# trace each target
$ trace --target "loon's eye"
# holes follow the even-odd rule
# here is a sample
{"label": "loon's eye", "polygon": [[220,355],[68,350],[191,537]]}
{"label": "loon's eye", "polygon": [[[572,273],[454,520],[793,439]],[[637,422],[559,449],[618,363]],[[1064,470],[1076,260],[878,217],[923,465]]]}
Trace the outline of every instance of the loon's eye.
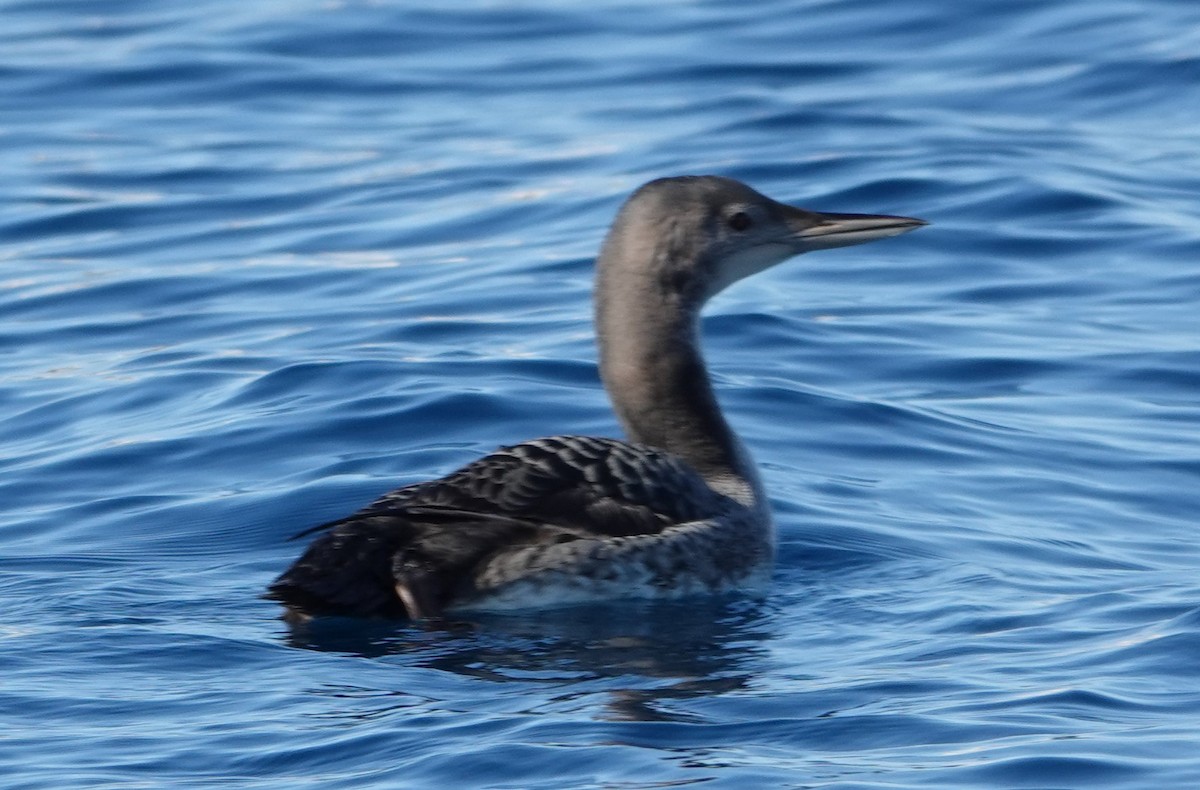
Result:
{"label": "loon's eye", "polygon": [[741,232],[747,230],[753,223],[751,217],[745,212],[740,211],[731,215],[728,219],[728,224],[731,229],[737,232]]}

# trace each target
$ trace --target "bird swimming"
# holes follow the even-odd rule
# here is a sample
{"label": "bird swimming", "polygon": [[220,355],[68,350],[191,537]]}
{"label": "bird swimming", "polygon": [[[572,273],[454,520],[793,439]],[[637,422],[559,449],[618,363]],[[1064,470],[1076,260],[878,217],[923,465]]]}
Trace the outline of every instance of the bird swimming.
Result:
{"label": "bird swimming", "polygon": [[899,235],[928,223],[911,217],[813,212],[778,202],[735,180],[714,175],[659,178],[638,188],[619,210],[596,259],[595,320],[601,378],[629,441],[588,436],[554,435],[499,449],[442,478],[397,488],[349,516],[300,533],[320,533],[294,564],[269,586],[266,596],[284,603],[293,617],[336,615],[429,618],[459,608],[503,608],[608,599],[670,597],[717,593],[753,584],[769,573],[774,557],[774,528],[766,496],[751,457],[721,413],[700,349],[699,313],[707,301],[732,283],[800,254]]}

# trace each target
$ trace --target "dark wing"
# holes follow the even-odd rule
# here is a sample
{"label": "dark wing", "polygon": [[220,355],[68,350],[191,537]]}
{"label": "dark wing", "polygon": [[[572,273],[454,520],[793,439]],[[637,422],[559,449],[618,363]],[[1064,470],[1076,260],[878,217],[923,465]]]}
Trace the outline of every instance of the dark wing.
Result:
{"label": "dark wing", "polygon": [[541,439],[498,450],[441,479],[397,489],[350,516],[315,529],[325,531],[269,589],[268,595],[304,613],[424,617],[437,614],[456,597],[470,594],[471,569],[508,548],[592,538],[656,533],[671,525],[700,518],[716,509],[719,498],[694,471],[664,452],[609,439],[564,436]]}
{"label": "dark wing", "polygon": [[364,509],[364,513],[392,507],[399,503],[441,505],[484,514],[498,514],[576,529],[594,536],[618,536],[659,532],[666,526],[700,517],[703,512],[711,512],[711,500],[716,496],[698,474],[669,454],[656,449],[598,437],[558,436],[535,440],[498,450],[441,479],[403,488],[388,494]]}

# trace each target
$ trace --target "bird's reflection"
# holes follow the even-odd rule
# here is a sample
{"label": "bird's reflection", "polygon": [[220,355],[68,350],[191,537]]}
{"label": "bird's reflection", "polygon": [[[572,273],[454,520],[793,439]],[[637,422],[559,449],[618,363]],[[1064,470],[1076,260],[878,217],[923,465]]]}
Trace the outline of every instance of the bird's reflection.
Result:
{"label": "bird's reflection", "polygon": [[687,715],[670,709],[670,702],[719,694],[744,687],[753,675],[753,663],[764,651],[769,632],[762,604],[742,598],[692,601],[613,603],[527,611],[511,614],[479,614],[417,624],[330,618],[291,624],[287,639],[293,647],[405,662],[409,666],[429,668],[497,683],[532,682],[556,684],[558,694],[546,704],[565,703],[574,695],[595,693],[594,683],[603,683],[606,699],[602,718],[629,721],[689,720]]}

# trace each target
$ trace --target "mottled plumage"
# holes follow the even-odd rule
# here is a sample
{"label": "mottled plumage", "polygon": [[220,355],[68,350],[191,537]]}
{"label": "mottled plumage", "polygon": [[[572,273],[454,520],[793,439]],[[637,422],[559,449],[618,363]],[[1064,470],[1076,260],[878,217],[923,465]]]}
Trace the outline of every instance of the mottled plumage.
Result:
{"label": "mottled plumage", "polygon": [[[684,551],[699,552],[703,529],[685,538],[686,527],[717,517],[735,518],[745,507],[713,490],[682,462],[660,451],[611,439],[558,435],[497,450],[446,477],[392,491],[349,517],[318,528],[327,530],[272,587],[271,595],[303,608],[332,613],[421,616],[439,612],[454,600],[463,605],[493,595],[520,578],[526,581],[521,590],[509,590],[510,597],[552,588],[569,595],[572,577],[582,579],[582,597],[593,597],[592,587],[637,582],[667,593],[689,563]],[[697,585],[715,590],[732,585],[763,559],[758,540],[740,541],[714,552]],[[617,557],[642,564],[635,572],[618,573]],[[678,551],[660,549],[677,538]]]}
{"label": "mottled plumage", "polygon": [[307,531],[323,533],[267,591],[297,615],[332,614],[429,617],[455,607],[548,605],[584,599],[688,595],[717,592],[748,583],[770,568],[774,547],[773,525],[754,463],[720,413],[698,346],[698,315],[706,300],[733,282],[803,252],[895,235],[925,224],[909,218],[874,215],[818,214],[778,203],[733,180],[714,177],[683,177],[654,181],[635,192],[618,213],[597,262],[597,325],[602,377],[631,442],[583,436],[552,436],[497,450],[443,478],[395,490],[348,517]]}

